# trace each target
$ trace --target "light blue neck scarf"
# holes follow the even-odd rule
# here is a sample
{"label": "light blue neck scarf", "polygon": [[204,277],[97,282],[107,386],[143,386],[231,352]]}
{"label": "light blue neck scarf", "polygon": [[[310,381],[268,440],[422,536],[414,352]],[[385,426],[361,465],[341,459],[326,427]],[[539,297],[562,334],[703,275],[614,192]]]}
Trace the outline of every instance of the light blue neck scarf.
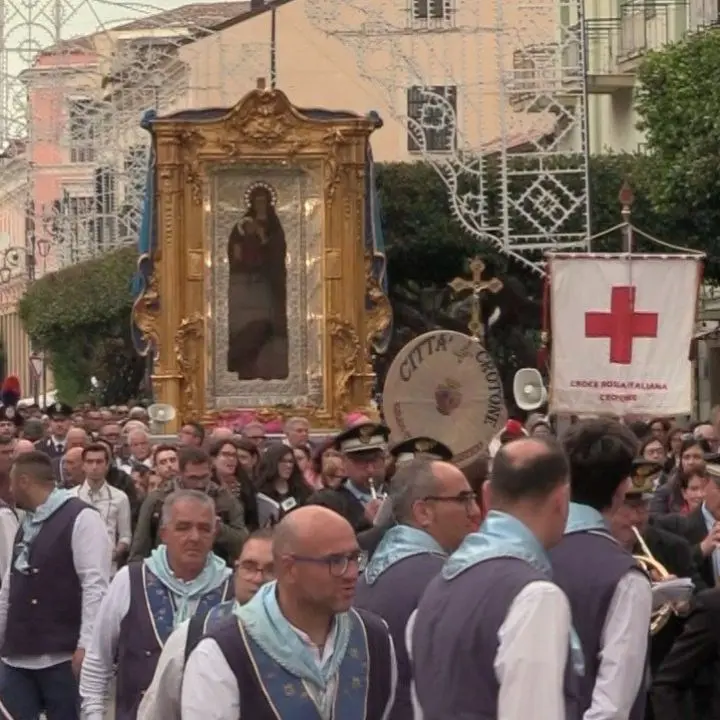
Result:
{"label": "light blue neck scarf", "polygon": [[218,589],[232,574],[232,570],[228,568],[224,561],[213,553],[209,553],[205,566],[199,575],[193,581],[184,581],[176,577],[169,565],[166,546],[160,544],[144,562],[148,570],[159,579],[172,594],[176,602],[176,609],[174,617],[175,628],[193,615],[195,605],[206,594]]}
{"label": "light blue neck scarf", "polygon": [[596,509],[586,505],[572,502],[570,505],[568,519],[566,524],[565,535],[579,532],[596,531],[608,531],[608,525],[603,515]]}
{"label": "light blue neck scarf", "polygon": [[75,496],[67,489],[55,488],[49,495],[45,502],[32,512],[27,512],[22,524],[22,540],[19,546],[19,552],[14,564],[15,569],[23,573],[29,571],[29,557],[31,546],[41,530],[44,523],[69,500]]}
{"label": "light blue neck scarf", "polygon": [[533,533],[519,520],[513,516],[503,512],[493,510],[489,512],[481,528],[476,532],[468,535],[455,553],[451,555],[444,568],[442,574],[447,579],[452,579],[467,569],[483,561],[501,557],[516,558],[524,561],[550,578],[552,573],[549,557]]}
{"label": "light blue neck scarf", "polygon": [[262,650],[289,673],[320,688],[324,692],[329,681],[336,675],[345,656],[350,638],[351,620],[348,612],[335,615],[334,628],[328,639],[329,643],[334,634],[332,654],[321,668],[312,653],[282,613],[277,600],[277,582],[273,581],[262,586],[249,602],[234,609],[235,616],[241,621],[246,632]]}
{"label": "light blue neck scarf", "polygon": [[396,525],[387,531],[372,557],[371,561],[365,571],[365,580],[368,585],[373,585],[384,572],[400,561],[413,556],[423,554],[432,554],[447,558],[447,553],[432,536],[423,530],[406,525]]}
{"label": "light blue neck scarf", "polygon": [[[467,536],[457,551],[450,556],[442,572],[442,576],[449,580],[457,576],[469,568],[481,562],[501,557],[514,558],[524,561],[551,579],[552,575],[552,567],[546,551],[526,525],[513,516],[503,512],[493,510],[489,512],[482,526],[478,531]],[[584,657],[579,636],[572,626],[570,636],[570,654],[574,671],[581,676],[585,673]]]}

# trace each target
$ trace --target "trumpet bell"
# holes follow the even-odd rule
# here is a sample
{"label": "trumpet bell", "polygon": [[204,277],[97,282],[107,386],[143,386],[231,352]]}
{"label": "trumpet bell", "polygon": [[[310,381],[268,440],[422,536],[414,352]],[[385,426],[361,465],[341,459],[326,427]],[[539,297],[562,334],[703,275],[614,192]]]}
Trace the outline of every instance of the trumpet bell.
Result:
{"label": "trumpet bell", "polygon": [[[651,553],[648,547],[637,528],[633,528],[634,533],[643,554],[637,554],[633,556],[639,567],[647,573],[653,581],[657,582],[668,578],[670,574],[667,570]],[[666,603],[652,613],[650,631],[651,635],[654,635],[664,628],[670,618],[674,613],[674,609],[670,603]]]}

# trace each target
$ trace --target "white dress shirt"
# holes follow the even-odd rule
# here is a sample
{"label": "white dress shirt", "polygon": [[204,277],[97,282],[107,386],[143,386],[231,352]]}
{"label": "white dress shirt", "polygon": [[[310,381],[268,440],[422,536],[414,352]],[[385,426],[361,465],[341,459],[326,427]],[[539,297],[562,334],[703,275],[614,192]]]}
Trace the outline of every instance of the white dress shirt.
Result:
{"label": "white dress shirt", "polygon": [[[498,632],[498,646],[494,667],[499,689],[497,704],[497,716],[499,720],[566,720],[566,708],[564,688],[565,672],[570,646],[571,611],[568,599],[559,587],[548,581],[535,581],[526,585],[515,597]],[[417,610],[409,620],[406,632],[406,645],[412,658],[412,634]],[[413,685],[411,693],[416,720],[422,720],[423,714]],[[459,658],[458,662],[470,662],[472,658]]]}
{"label": "white dress shirt", "polygon": [[12,559],[14,543],[19,526],[19,520],[17,515],[10,507],[0,507],[0,577],[4,578],[10,567]]}
{"label": "white dress shirt", "polygon": [[[204,638],[190,654],[182,681],[181,702],[181,720],[243,720],[240,710],[241,705],[239,690],[236,679],[217,643],[212,638]],[[303,642],[313,653],[318,664],[322,665],[330,656],[334,647],[334,638],[332,634],[326,642],[322,651],[312,643],[307,635],[298,629],[292,628]],[[397,667],[394,647],[390,636],[391,693],[381,720],[388,720],[393,707],[397,682]],[[324,693],[334,696],[337,682],[337,676],[328,685]],[[309,692],[318,690],[306,683],[305,687]]]}
{"label": "white dress shirt", "polygon": [[130,503],[126,493],[104,482],[98,488],[94,488],[86,481],[81,485],[73,487],[69,491],[83,501],[92,506],[97,510],[106,526],[109,542],[113,576],[116,569],[116,564],[113,558],[113,554],[118,543],[124,543],[129,549],[132,538],[132,524]]}
{"label": "white dress shirt", "polygon": [[627,720],[643,683],[647,680],[647,649],[652,610],[652,591],[650,582],[642,573],[632,570],[621,579],[616,588],[607,613],[601,637],[600,660],[590,706],[583,716],[583,720]]}
{"label": "white dress shirt", "polygon": [[[100,607],[94,632],[83,663],[80,679],[80,690],[84,720],[104,720],[108,692],[114,672],[121,625],[130,608],[131,592],[129,569],[126,565],[120,569],[113,579]],[[193,615],[201,598],[197,598],[188,603],[189,612]]]}
{"label": "white dress shirt", "polygon": [[[71,540],[74,567],[80,582],[82,593],[81,624],[78,647],[86,649],[90,646],[93,628],[100,605],[108,586],[110,571],[110,556],[105,526],[95,509],[88,508],[80,511],[74,523]],[[40,669],[50,667],[70,660],[73,654],[50,654],[37,657],[2,657],[5,663],[14,667],[30,669]],[[0,647],[4,641],[9,609],[10,570],[4,576],[0,593]],[[52,583],[52,577],[48,577],[47,582]]]}

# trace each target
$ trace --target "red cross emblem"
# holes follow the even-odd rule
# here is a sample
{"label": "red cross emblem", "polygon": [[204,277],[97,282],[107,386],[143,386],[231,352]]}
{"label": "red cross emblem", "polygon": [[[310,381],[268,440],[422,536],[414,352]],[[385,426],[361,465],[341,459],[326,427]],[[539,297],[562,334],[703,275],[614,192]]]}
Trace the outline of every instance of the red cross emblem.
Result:
{"label": "red cross emblem", "polygon": [[610,338],[610,364],[628,365],[632,363],[633,339],[638,338],[656,338],[658,330],[658,314],[649,312],[635,312],[636,286],[613,286],[611,290],[611,312],[585,312],[585,338]]}

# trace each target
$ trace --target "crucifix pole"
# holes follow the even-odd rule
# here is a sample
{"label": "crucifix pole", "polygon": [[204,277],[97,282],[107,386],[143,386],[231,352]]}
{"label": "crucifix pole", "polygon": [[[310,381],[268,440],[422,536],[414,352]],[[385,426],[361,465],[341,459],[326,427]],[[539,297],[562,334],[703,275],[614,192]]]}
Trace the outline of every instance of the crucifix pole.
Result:
{"label": "crucifix pole", "polygon": [[634,193],[626,179],[621,188],[619,195],[619,199],[621,206],[621,214],[623,221],[623,249],[625,253],[630,254],[633,252],[633,228],[631,222],[631,218],[632,206],[634,202]]}
{"label": "crucifix pole", "polygon": [[471,307],[471,317],[468,327],[471,336],[481,343],[484,339],[481,304],[481,294],[486,291],[496,294],[503,288],[503,282],[496,278],[483,281],[482,276],[486,266],[480,257],[476,257],[470,262],[471,280],[458,277],[449,284],[456,295],[467,290],[472,290]]}

